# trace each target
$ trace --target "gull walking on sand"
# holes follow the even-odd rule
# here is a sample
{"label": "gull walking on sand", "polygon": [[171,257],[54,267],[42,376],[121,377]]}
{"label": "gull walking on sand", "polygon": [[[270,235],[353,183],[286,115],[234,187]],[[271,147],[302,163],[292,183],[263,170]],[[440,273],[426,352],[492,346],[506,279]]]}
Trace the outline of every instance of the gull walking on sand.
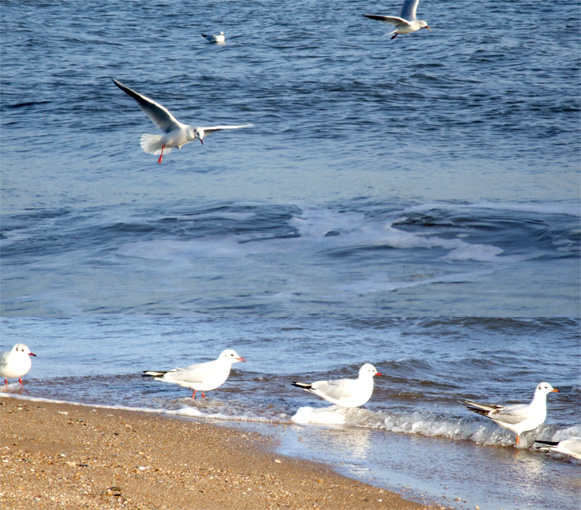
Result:
{"label": "gull walking on sand", "polygon": [[143,134],[140,143],[143,150],[147,153],[151,153],[159,156],[158,163],[161,164],[164,153],[167,154],[174,148],[180,149],[180,147],[198,138],[203,145],[203,137],[215,131],[236,129],[253,127],[253,124],[233,125],[222,125],[207,127],[196,127],[179,122],[166,108],[145,96],[127,87],[117,80],[113,79],[115,84],[135,100],[150,119],[164,134],[163,135]]}
{"label": "gull walking on sand", "polygon": [[226,42],[224,33],[223,31],[218,34],[201,34],[205,39],[212,43],[219,44],[225,44],[225,41]]}
{"label": "gull walking on sand", "polygon": [[534,442],[544,445],[538,448],[542,451],[549,451],[566,455],[573,457],[573,458],[581,460],[581,437],[573,437],[558,442],[554,441],[545,441],[537,440]]}
{"label": "gull walking on sand", "polygon": [[394,34],[391,39],[396,38],[398,34],[407,34],[412,33],[424,28],[431,30],[426,21],[416,19],[416,13],[419,1],[420,0],[404,0],[402,7],[401,12],[399,17],[391,16],[375,15],[363,14],[367,18],[384,22],[395,27],[395,30],[385,35]]}
{"label": "gull walking on sand", "polygon": [[372,395],[374,386],[373,377],[381,375],[372,364],[366,363],[359,370],[359,374],[357,379],[343,379],[327,381],[319,381],[311,383],[293,382],[292,385],[303,389],[341,407],[358,407],[363,405],[368,402]]}
{"label": "gull walking on sand", "polygon": [[202,391],[202,398],[205,398],[205,391],[213,390],[221,386],[227,379],[230,373],[232,364],[246,361],[243,357],[239,356],[233,349],[225,349],[216,360],[204,363],[196,364],[183,368],[177,368],[167,371],[144,371],[143,377],[152,377],[157,380],[176,384],[193,390],[192,400],[195,399],[196,391]]}
{"label": "gull walking on sand", "polygon": [[553,392],[560,393],[558,389],[553,388],[549,383],[541,382],[536,388],[533,399],[529,404],[525,404],[509,405],[505,406],[501,405],[476,403],[470,400],[463,400],[468,409],[481,415],[488,417],[500,426],[509,430],[516,434],[516,444],[519,444],[520,435],[524,432],[535,429],[545,421],[546,417],[546,400],[548,393]]}
{"label": "gull walking on sand", "polygon": [[4,377],[5,386],[7,389],[8,383],[8,378],[18,378],[21,387],[23,387],[22,377],[30,371],[32,363],[31,362],[31,356],[37,356],[32,353],[27,345],[21,343],[13,346],[11,350],[0,353],[0,377]]}

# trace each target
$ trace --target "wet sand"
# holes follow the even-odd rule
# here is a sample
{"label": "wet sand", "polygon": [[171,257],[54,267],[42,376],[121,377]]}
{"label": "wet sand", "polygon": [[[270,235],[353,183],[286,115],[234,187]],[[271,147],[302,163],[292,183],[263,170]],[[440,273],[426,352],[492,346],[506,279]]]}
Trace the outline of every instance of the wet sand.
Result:
{"label": "wet sand", "polygon": [[276,455],[272,439],[244,431],[149,413],[3,398],[0,402],[0,507],[4,509],[93,509],[120,508],[143,509],[307,509],[369,509],[416,510],[429,507],[405,500],[397,494],[344,477],[325,465]]}

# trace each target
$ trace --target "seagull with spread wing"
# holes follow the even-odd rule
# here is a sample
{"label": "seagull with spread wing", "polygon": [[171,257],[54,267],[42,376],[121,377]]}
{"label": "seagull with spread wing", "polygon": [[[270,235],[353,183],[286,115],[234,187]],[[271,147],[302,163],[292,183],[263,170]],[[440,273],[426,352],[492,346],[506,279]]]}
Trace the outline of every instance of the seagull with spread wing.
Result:
{"label": "seagull with spread wing", "polygon": [[253,124],[233,125],[223,125],[207,127],[196,127],[179,122],[166,108],[149,98],[135,91],[113,78],[115,84],[135,100],[150,119],[163,133],[163,135],[143,134],[140,143],[143,150],[147,153],[151,153],[159,156],[158,163],[161,163],[164,153],[167,154],[174,148],[179,148],[193,140],[199,139],[202,144],[205,136],[215,131],[236,129],[253,127]]}

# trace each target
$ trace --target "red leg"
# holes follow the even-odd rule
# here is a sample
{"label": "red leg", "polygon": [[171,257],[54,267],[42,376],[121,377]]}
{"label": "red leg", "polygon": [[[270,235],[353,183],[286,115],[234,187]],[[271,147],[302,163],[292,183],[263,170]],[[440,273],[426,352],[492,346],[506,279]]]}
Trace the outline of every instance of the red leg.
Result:
{"label": "red leg", "polygon": [[8,382],[6,377],[5,379],[5,386],[7,389],[8,386]]}
{"label": "red leg", "polygon": [[391,40],[395,39],[397,37],[398,33],[396,33],[392,36]]}
{"label": "red leg", "polygon": [[161,153],[159,159],[158,158],[158,163],[161,164],[163,156],[163,151],[165,147],[165,145],[163,145],[161,149]]}
{"label": "red leg", "polygon": [[520,435],[517,435],[516,440],[516,445],[520,444],[519,443],[519,441]]}
{"label": "red leg", "polygon": [[195,399],[196,390],[193,391],[192,399],[196,400]]}
{"label": "red leg", "polygon": [[19,378],[19,382],[22,388],[23,388],[23,383],[21,378]]}
{"label": "red leg", "polygon": [[205,400],[205,395],[203,390],[202,392],[202,396]]}

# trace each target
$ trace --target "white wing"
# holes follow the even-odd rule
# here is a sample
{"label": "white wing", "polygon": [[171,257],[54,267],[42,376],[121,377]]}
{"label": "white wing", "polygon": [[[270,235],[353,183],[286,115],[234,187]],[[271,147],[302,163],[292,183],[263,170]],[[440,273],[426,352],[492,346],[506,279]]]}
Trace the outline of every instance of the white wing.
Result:
{"label": "white wing", "polygon": [[203,127],[199,127],[199,129],[203,130],[205,134],[208,134],[216,131],[223,130],[228,130],[246,128],[254,127],[254,125],[252,124],[246,124],[242,125],[227,125],[221,126]]}
{"label": "white wing", "polygon": [[175,369],[167,373],[164,378],[168,380],[179,381],[191,383],[204,383],[207,379],[215,376],[217,371],[223,366],[215,361],[210,362],[197,364],[189,366],[183,369]]}
{"label": "white wing", "polygon": [[400,17],[410,21],[416,20],[416,13],[419,0],[405,0],[402,6],[402,11],[401,9]]}
{"label": "white wing", "polygon": [[142,110],[147,114],[150,119],[161,131],[166,133],[182,127],[182,125],[166,108],[147,97],[127,87],[117,80],[113,79],[114,83],[122,90],[137,101]]}
{"label": "white wing", "polygon": [[364,14],[364,16],[370,19],[376,20],[384,22],[393,26],[397,26],[401,24],[410,25],[410,24],[407,20],[400,17],[387,16],[377,15],[372,15]]}
{"label": "white wing", "polygon": [[320,381],[312,384],[312,389],[335,400],[341,400],[355,395],[359,389],[358,382],[357,380],[342,379],[344,380],[326,381]]}

